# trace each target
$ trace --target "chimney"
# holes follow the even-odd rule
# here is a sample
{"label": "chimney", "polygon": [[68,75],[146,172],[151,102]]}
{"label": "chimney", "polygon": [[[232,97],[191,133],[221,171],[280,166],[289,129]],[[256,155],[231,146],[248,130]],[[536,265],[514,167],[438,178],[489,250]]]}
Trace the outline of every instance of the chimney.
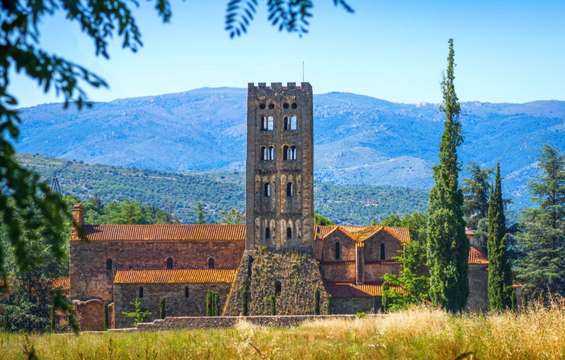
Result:
{"label": "chimney", "polygon": [[73,222],[72,226],[71,237],[72,240],[78,240],[79,236],[80,230],[84,224],[83,209],[81,204],[79,203],[78,203],[73,206],[72,213],[72,218]]}

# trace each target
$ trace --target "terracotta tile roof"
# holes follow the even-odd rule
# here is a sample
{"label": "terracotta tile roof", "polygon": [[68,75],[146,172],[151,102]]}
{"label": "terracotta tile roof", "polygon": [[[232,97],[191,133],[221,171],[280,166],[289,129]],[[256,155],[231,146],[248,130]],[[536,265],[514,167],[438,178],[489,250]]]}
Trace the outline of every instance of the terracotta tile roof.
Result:
{"label": "terracotta tile roof", "polygon": [[235,280],[236,270],[216,269],[172,269],[170,270],[137,270],[117,271],[114,280],[114,284],[193,284],[216,283],[231,283]]}
{"label": "terracotta tile roof", "polygon": [[337,282],[335,283],[327,283],[326,285],[327,289],[333,297],[339,298],[350,297],[371,297],[382,296],[383,292],[383,283],[372,283],[358,284],[347,282]]}
{"label": "terracotta tile roof", "polygon": [[164,224],[144,225],[122,224],[107,224],[103,225],[85,225],[83,229],[86,240],[179,240],[196,241],[201,240],[224,241],[245,241],[245,225],[241,224],[234,225],[222,224]]}
{"label": "terracotta tile roof", "polygon": [[485,254],[482,253],[478,248],[474,246],[470,246],[468,259],[468,263],[471,264],[480,265],[484,265],[488,264],[488,260]]}
{"label": "terracotta tile roof", "polygon": [[70,278],[68,277],[60,277],[62,278],[57,278],[52,280],[51,283],[51,287],[55,289],[69,290],[70,288]]}
{"label": "terracotta tile roof", "polygon": [[403,243],[406,243],[410,241],[409,229],[405,227],[391,227],[379,225],[363,226],[357,226],[328,225],[324,226],[316,226],[316,238],[322,240],[323,240],[333,233],[339,231],[357,242],[362,242],[368,239],[380,231],[384,231],[397,239]]}

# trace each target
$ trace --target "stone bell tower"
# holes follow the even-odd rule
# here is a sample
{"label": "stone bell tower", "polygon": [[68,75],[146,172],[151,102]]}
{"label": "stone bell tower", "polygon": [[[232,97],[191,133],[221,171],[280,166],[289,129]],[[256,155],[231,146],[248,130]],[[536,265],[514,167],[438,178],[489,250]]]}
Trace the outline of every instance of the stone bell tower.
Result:
{"label": "stone bell tower", "polygon": [[248,84],[246,191],[246,236],[245,251],[225,306],[223,315],[258,315],[277,314],[286,315],[328,313],[329,298],[320,270],[320,263],[313,257],[314,237],[313,179],[313,98],[311,84],[303,82],[298,86],[294,83],[271,83],[270,87],[264,83]]}
{"label": "stone bell tower", "polygon": [[300,86],[290,82],[285,86],[280,83],[273,83],[269,86],[260,82],[256,87],[252,82],[248,86],[247,111],[247,153],[246,176],[246,250],[253,250],[261,246],[276,250],[297,250],[312,253],[314,217],[313,200],[313,98],[311,84],[302,82]]}

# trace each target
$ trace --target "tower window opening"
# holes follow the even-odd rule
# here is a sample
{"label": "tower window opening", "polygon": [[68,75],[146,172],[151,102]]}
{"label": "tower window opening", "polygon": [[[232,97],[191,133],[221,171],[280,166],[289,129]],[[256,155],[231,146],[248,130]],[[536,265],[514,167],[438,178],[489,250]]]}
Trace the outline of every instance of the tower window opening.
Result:
{"label": "tower window opening", "polygon": [[283,107],[284,109],[288,109],[289,108],[289,104],[285,102],[284,104],[283,102]]}
{"label": "tower window opening", "polygon": [[113,264],[112,259],[108,258],[106,261],[106,270],[112,270],[113,266]]}
{"label": "tower window opening", "polygon": [[283,127],[285,131],[289,130],[290,126],[289,121],[289,119],[286,115],[283,120]]}
{"label": "tower window opening", "polygon": [[298,105],[296,103],[292,103],[291,107],[293,108],[291,109],[297,109]]}
{"label": "tower window opening", "polygon": [[275,106],[274,103],[270,103],[268,106],[270,110],[271,108],[271,110],[274,109]]}
{"label": "tower window opening", "polygon": [[292,182],[288,182],[286,188],[286,193],[287,197],[293,197],[294,195],[294,189],[293,184]]}
{"label": "tower window opening", "polygon": [[285,145],[284,147],[283,145],[283,160],[288,160],[289,158],[289,147]]}
{"label": "tower window opening", "polygon": [[274,151],[274,147],[270,146],[271,147],[263,147],[265,146],[261,147],[261,160],[270,161],[274,160],[275,153]]}
{"label": "tower window opening", "polygon": [[274,129],[274,120],[273,116],[262,116],[261,121],[261,130],[266,131],[273,131]]}
{"label": "tower window opening", "polygon": [[189,287],[187,286],[185,286],[184,290],[184,294],[185,298],[189,298]]}
{"label": "tower window opening", "polygon": [[173,269],[174,263],[173,258],[169,257],[166,260],[166,268],[169,269]]}
{"label": "tower window opening", "polygon": [[138,293],[138,297],[141,298],[145,297],[144,296],[144,289],[143,287],[139,287]]}
{"label": "tower window opening", "polygon": [[263,103],[262,103],[259,105],[260,109],[265,109],[266,107],[267,106]]}
{"label": "tower window opening", "polygon": [[210,269],[214,269],[215,267],[215,262],[214,258],[209,258],[208,261],[208,268]]}
{"label": "tower window opening", "polygon": [[268,228],[265,228],[265,240],[270,240],[271,236],[271,233],[270,228],[266,227]]}
{"label": "tower window opening", "polygon": [[297,151],[296,146],[291,146],[289,150],[288,159],[291,160],[296,160],[297,158]]}
{"label": "tower window opening", "polygon": [[289,121],[289,130],[297,130],[297,116],[293,115],[294,116],[290,116]]}
{"label": "tower window opening", "polygon": [[381,243],[380,246],[380,260],[386,260],[385,244],[383,243]]}
{"label": "tower window opening", "polygon": [[267,197],[271,197],[271,184],[269,183],[265,183],[264,186],[264,196]]}
{"label": "tower window opening", "polygon": [[289,227],[287,227],[287,240],[292,240],[292,229],[289,225]]}
{"label": "tower window opening", "polygon": [[282,289],[282,285],[280,281],[278,280],[277,279],[274,283],[275,296],[279,296],[281,293]]}
{"label": "tower window opening", "polygon": [[335,251],[334,256],[336,260],[340,260],[341,258],[341,244],[338,242],[336,242],[334,251]]}

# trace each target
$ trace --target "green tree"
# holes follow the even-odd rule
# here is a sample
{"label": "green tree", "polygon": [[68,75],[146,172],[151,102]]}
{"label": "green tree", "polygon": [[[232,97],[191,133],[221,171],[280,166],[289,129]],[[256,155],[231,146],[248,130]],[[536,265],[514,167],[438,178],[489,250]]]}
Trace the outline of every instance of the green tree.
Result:
{"label": "green tree", "polygon": [[526,295],[531,297],[538,296],[547,297],[550,293],[565,296],[565,228],[563,221],[565,190],[564,158],[555,147],[544,145],[539,165],[543,172],[538,181],[531,182],[530,187],[534,200],[540,207],[524,210],[521,215],[520,226],[522,231],[517,234],[517,242],[521,254],[517,260],[515,269],[518,280],[523,284]]}
{"label": "green tree", "polygon": [[441,139],[440,150],[440,164],[434,167],[434,185],[430,192],[429,203],[429,212],[427,232],[427,261],[430,272],[430,298],[434,304],[453,312],[461,311],[466,304],[468,293],[468,262],[469,243],[465,233],[465,223],[463,219],[463,195],[458,183],[459,166],[457,152],[457,147],[462,143],[461,126],[459,121],[460,105],[455,91],[454,78],[454,70],[455,66],[453,40],[450,39],[446,73],[442,82],[443,100],[441,110],[445,115],[444,131]]}
{"label": "green tree", "polygon": [[133,311],[123,312],[122,315],[126,318],[133,320],[133,325],[135,326],[140,323],[144,321],[147,317],[151,315],[151,312],[143,308],[141,300],[139,298],[135,298],[130,304],[133,308]]}
{"label": "green tree", "polygon": [[271,315],[277,315],[277,299],[276,295],[271,295],[269,298],[271,310]]}
{"label": "green tree", "polygon": [[314,217],[316,226],[317,225],[332,225],[335,223],[327,217],[318,213],[315,213]]}
{"label": "green tree", "polygon": [[162,298],[160,301],[160,318],[164,320],[167,315],[166,308],[166,298]]}
{"label": "green tree", "polygon": [[504,204],[502,196],[502,191],[500,169],[500,163],[496,166],[494,190],[491,195],[488,207],[488,252],[489,256],[488,277],[488,292],[489,308],[495,311],[499,311],[510,308],[512,304],[512,282],[511,267],[507,251],[507,240],[504,210]]}
{"label": "green tree", "polygon": [[222,217],[220,223],[227,224],[241,224],[245,222],[245,214],[235,208],[233,208],[228,211],[223,211],[222,213]]}
{"label": "green tree", "polygon": [[219,295],[216,293],[211,291],[207,291],[205,301],[206,316],[216,316],[220,315],[220,310]]}
{"label": "green tree", "polygon": [[195,206],[195,210],[196,222],[198,224],[205,224],[206,222],[206,216],[203,204],[201,202],[197,202]]}
{"label": "green tree", "polygon": [[[29,263],[25,266],[18,266],[16,256],[12,253],[8,252],[5,260],[9,278],[10,287],[6,296],[0,297],[0,309],[3,309],[3,328],[8,331],[43,331],[51,328],[50,323],[51,315],[57,311],[68,311],[67,315],[71,321],[71,326],[75,326],[73,313],[67,300],[59,291],[51,290],[51,283],[52,279],[68,274],[68,244],[61,249],[63,253],[61,258],[53,257],[51,248],[53,244],[45,237],[44,229],[41,227],[36,229],[25,229],[21,236]],[[0,224],[0,248],[8,243],[10,234],[5,224]],[[41,212],[33,206],[27,215],[31,219],[40,223]],[[64,225],[65,229],[61,235],[67,237],[70,220]]]}
{"label": "green tree", "polygon": [[320,315],[321,311],[321,296],[320,289],[316,288],[314,298],[315,305],[314,308],[314,314],[316,315]]}
{"label": "green tree", "polygon": [[470,177],[464,180],[464,185],[462,189],[464,194],[464,214],[468,228],[477,229],[479,221],[487,217],[489,194],[491,190],[489,180],[493,170],[489,168],[481,168],[478,164],[471,162],[468,166],[469,175]]}
{"label": "green tree", "polygon": [[426,236],[427,218],[425,213],[416,212],[402,217],[395,215],[390,215],[383,220],[382,224],[388,226],[395,226],[408,227],[410,231],[411,241],[405,245],[402,254],[396,259],[403,265],[399,275],[389,274],[384,275],[383,307],[387,310],[398,310],[403,309],[412,304],[418,304],[429,300],[428,292],[429,284],[429,275],[426,268]]}

